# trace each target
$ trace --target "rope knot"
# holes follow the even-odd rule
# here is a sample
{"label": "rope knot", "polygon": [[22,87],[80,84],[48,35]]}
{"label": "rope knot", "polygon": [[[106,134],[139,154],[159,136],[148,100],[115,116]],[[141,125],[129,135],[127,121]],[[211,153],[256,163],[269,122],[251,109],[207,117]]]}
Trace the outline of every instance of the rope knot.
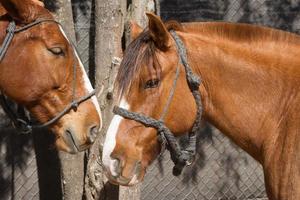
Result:
{"label": "rope knot", "polygon": [[78,108],[79,105],[77,101],[73,101],[71,104],[71,108],[76,112]]}
{"label": "rope knot", "polygon": [[180,154],[177,159],[174,163],[175,163],[175,167],[174,165],[173,170],[172,172],[174,176],[179,176],[182,172],[183,168],[187,165],[188,166],[192,164],[194,160],[194,157],[190,152],[183,150]]}
{"label": "rope knot", "polygon": [[165,128],[166,128],[163,121],[159,120],[155,121],[154,120],[153,125],[154,127],[158,129],[156,130],[160,133],[164,133],[165,132]]}
{"label": "rope knot", "polygon": [[189,76],[188,77],[188,84],[191,91],[199,90],[198,89],[201,83],[201,79],[196,75],[192,74]]}
{"label": "rope knot", "polygon": [[9,24],[6,30],[7,33],[14,33],[15,32],[15,28],[16,26],[14,21],[10,23]]}

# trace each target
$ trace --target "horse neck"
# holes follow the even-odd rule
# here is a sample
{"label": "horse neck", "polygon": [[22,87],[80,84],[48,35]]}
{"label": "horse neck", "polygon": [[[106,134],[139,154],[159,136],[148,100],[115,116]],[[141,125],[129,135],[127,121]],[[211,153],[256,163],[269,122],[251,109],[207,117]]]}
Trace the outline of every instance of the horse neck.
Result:
{"label": "horse neck", "polygon": [[[200,90],[202,96],[204,109],[204,117],[215,126],[256,159],[259,161],[265,160],[261,151],[275,143],[278,136],[285,112],[287,111],[295,98],[295,88],[298,83],[287,73],[283,73],[284,69],[277,67],[270,67],[276,64],[287,66],[293,68],[300,61],[283,54],[277,50],[284,48],[279,46],[273,50],[270,45],[275,45],[262,42],[258,48],[246,42],[236,42],[222,38],[218,38],[209,34],[199,34],[195,33],[190,34],[181,34],[187,46],[188,51],[189,61],[194,70],[203,80]],[[290,73],[300,75],[299,71],[290,71]],[[300,47],[292,49],[298,52]],[[266,51],[261,50],[266,47]]]}

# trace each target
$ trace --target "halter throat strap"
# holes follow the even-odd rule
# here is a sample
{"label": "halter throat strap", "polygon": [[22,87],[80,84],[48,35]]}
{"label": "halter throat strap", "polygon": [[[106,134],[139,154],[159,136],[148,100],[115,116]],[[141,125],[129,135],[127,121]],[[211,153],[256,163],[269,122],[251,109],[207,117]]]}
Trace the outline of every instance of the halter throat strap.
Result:
{"label": "halter throat strap", "polygon": [[200,129],[200,125],[202,113],[202,105],[201,96],[199,91],[199,87],[201,83],[201,79],[196,75],[193,72],[188,62],[186,50],[184,44],[177,34],[174,30],[170,30],[170,34],[171,34],[176,44],[177,51],[181,63],[184,67],[186,75],[186,79],[190,90],[192,93],[196,103],[197,108],[196,117],[193,125],[190,132],[188,134],[189,138],[189,142],[186,148],[182,149],[174,135],[170,130],[164,123],[164,119],[166,115],[174,95],[177,80],[179,76],[179,69],[177,65],[176,74],[167,102],[164,108],[160,120],[155,119],[151,117],[138,113],[132,112],[117,106],[114,107],[113,112],[127,119],[134,120],[142,124],[147,127],[151,127],[157,129],[159,137],[159,141],[161,142],[162,146],[166,145],[170,153],[171,158],[175,165],[173,169],[173,175],[177,176],[180,175],[183,169],[186,165],[190,165],[194,161],[196,152],[197,133]]}

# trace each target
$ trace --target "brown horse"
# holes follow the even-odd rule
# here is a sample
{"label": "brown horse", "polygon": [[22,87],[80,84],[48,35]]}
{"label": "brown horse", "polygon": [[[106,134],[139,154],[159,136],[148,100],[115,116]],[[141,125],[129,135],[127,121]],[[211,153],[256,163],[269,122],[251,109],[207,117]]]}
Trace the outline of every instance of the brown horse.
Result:
{"label": "brown horse", "polygon": [[[175,43],[169,32],[170,29],[174,29],[187,48],[188,60],[193,71],[202,78],[202,83],[199,88],[201,94],[203,107],[203,117],[218,128],[263,165],[267,192],[270,199],[279,200],[300,199],[300,95],[299,91],[300,79],[300,37],[294,34],[268,28],[244,24],[216,23],[189,23],[183,24],[169,23],[163,24],[159,17],[152,14],[147,14],[149,21],[149,28],[143,31],[136,25],[132,24],[132,37],[135,38],[126,51],[116,79],[116,84],[120,98],[120,107],[157,119],[161,116],[173,83],[179,59]],[[107,175],[111,182],[124,185],[134,185],[142,180],[148,166],[160,153],[161,145],[157,138],[157,131],[152,128],[148,128],[133,120],[128,120],[116,115],[113,119],[107,133],[103,151],[103,163],[106,169]],[[165,118],[165,124],[175,135],[179,136],[189,131],[195,120],[196,107],[194,99],[187,84],[185,71],[180,63],[179,77],[174,95]]]}
{"label": "brown horse", "polygon": [[[88,94],[92,94],[93,89],[77,53],[66,36],[61,26],[55,22],[51,13],[36,1],[30,0],[1,0],[0,15],[0,41],[3,41],[7,34],[6,30],[10,22],[15,21],[16,25],[16,29],[23,30],[15,33],[0,64],[0,91],[17,103],[22,105],[41,123],[49,122],[57,116],[65,109],[64,115],[49,125],[49,127],[56,135],[56,145],[58,149],[73,153],[84,150],[90,146],[94,141],[98,131],[101,126],[101,117],[98,103],[96,97],[91,95],[77,106],[72,104],[73,109],[66,109],[72,101],[84,97]],[[34,24],[40,20],[40,23]]]}

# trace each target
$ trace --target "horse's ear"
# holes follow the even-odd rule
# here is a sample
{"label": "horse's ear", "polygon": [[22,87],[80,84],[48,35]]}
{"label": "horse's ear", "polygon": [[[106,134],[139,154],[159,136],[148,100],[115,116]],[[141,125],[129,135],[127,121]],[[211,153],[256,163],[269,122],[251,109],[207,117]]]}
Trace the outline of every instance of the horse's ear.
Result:
{"label": "horse's ear", "polygon": [[29,23],[37,19],[38,15],[38,12],[43,5],[43,3],[42,2],[38,2],[38,0],[0,0],[0,1],[2,5],[6,10],[11,17],[16,20],[22,23]]}
{"label": "horse's ear", "polygon": [[148,18],[149,22],[149,30],[151,39],[153,40],[157,48],[158,48],[163,51],[167,50],[169,46],[170,36],[164,24],[160,18],[156,15],[152,13],[148,12],[146,14]]}
{"label": "horse's ear", "polygon": [[133,40],[137,38],[139,34],[140,35],[142,33],[143,29],[134,21],[130,21],[130,39]]}

